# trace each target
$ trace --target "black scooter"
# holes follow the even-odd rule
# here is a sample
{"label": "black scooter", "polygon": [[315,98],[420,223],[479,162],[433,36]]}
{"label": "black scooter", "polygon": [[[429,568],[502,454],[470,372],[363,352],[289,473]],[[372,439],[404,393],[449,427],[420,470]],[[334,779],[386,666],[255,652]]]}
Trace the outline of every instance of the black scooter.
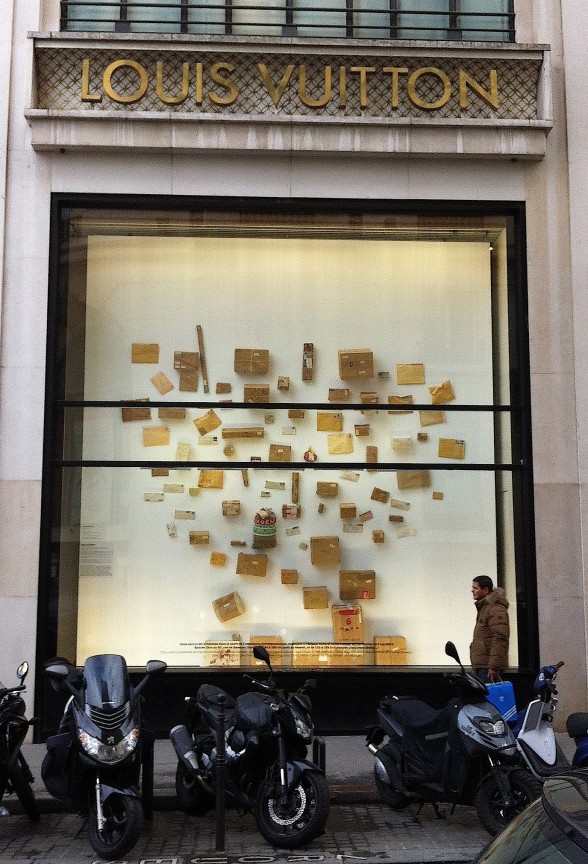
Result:
{"label": "black scooter", "polygon": [[[42,775],[46,788],[53,797],[71,800],[78,811],[87,816],[87,834],[92,847],[103,859],[112,860],[122,856],[134,846],[140,834],[142,817],[151,818],[153,806],[153,759],[154,735],[142,725],[140,716],[141,694],[151,675],[164,671],[167,667],[166,662],[154,660],[147,663],[145,676],[135,688],[131,685],[125,659],[119,655],[106,654],[89,657],[81,671],[67,663],[49,663],[45,668],[45,675],[72,694],[65,708],[58,734],[47,739],[47,752],[42,767]],[[139,792],[140,780],[142,797]]]}
{"label": "black scooter", "polygon": [[439,711],[419,699],[388,696],[381,700],[377,711],[380,725],[369,730],[366,745],[376,758],[374,773],[376,785],[381,796],[393,809],[402,809],[414,803],[432,802],[438,815],[437,803],[474,805],[484,828],[492,835],[499,833],[510,821],[541,793],[541,784],[527,771],[520,767],[516,742],[512,731],[493,705],[487,701],[487,687],[473,674],[465,671],[453,642],[447,642],[444,652],[460,664],[460,671],[446,676],[457,694]]}
{"label": "black scooter", "polygon": [[29,767],[21,751],[21,747],[29,728],[36,720],[27,720],[25,716],[25,703],[20,694],[26,689],[24,683],[29,667],[26,661],[18,667],[16,675],[21,684],[12,688],[5,688],[0,684],[0,810],[4,809],[1,805],[5,793],[15,793],[30,820],[35,821],[39,818],[40,814],[31,784],[34,780]]}
{"label": "black scooter", "polygon": [[[170,736],[179,759],[176,777],[176,789],[181,807],[195,815],[202,815],[215,806],[216,796],[221,786],[218,776],[226,774],[225,794],[228,802],[254,813],[259,831],[268,842],[276,847],[291,849],[305,845],[322,833],[329,813],[330,796],[324,773],[324,743],[313,735],[310,699],[305,691],[317,685],[311,679],[299,691],[289,694],[275,686],[268,651],[261,646],[255,646],[254,656],[268,665],[269,673],[265,682],[245,675],[262,692],[248,692],[235,699],[214,685],[203,684],[195,697],[186,698],[186,723],[172,728]],[[306,759],[307,749],[311,744],[317,764]]]}

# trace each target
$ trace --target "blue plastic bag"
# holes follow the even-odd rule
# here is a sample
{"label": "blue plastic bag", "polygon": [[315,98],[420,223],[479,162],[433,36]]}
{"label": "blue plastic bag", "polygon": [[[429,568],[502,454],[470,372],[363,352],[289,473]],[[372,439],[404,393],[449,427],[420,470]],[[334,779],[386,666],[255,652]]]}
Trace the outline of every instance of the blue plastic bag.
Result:
{"label": "blue plastic bag", "polygon": [[488,695],[487,698],[497,709],[506,721],[512,721],[516,716],[517,712],[513,685],[512,682],[501,681],[496,683],[487,684]]}

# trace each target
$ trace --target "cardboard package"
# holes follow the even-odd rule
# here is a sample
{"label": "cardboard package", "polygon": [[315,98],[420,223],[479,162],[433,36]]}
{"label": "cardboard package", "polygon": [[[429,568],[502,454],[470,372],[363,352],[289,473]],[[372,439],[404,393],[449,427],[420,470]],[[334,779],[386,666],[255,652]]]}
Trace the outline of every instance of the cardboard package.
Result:
{"label": "cardboard package", "polygon": [[[391,405],[409,405],[413,404],[414,400],[412,395],[401,396],[397,395],[389,395],[388,398],[388,403]],[[390,415],[403,414],[409,414],[414,412],[409,410],[395,409],[388,412]]]}
{"label": "cardboard package", "polygon": [[167,446],[170,442],[170,429],[166,426],[153,426],[149,427],[143,427],[143,447],[156,446]]}
{"label": "cardboard package", "polygon": [[400,470],[396,472],[398,489],[402,490],[424,488],[428,488],[431,484],[430,474],[429,470],[418,469],[414,470]]}
{"label": "cardboard package", "polygon": [[198,483],[198,488],[222,489],[224,484],[224,471],[219,469],[202,469],[199,474]]}
{"label": "cardboard package", "polygon": [[440,438],[438,445],[438,456],[443,458],[458,459],[465,459],[465,442],[462,440],[454,439]]}
{"label": "cardboard package", "polygon": [[160,371],[150,379],[153,384],[161,395],[165,395],[169,392],[174,389],[174,386],[168,377],[164,373]]}
{"label": "cardboard package", "polygon": [[339,455],[352,453],[354,449],[353,440],[353,436],[349,433],[332,433],[327,436],[328,453],[332,455]]}
{"label": "cardboard package", "polygon": [[287,462],[291,461],[291,457],[292,449],[290,445],[271,444],[269,451],[269,462]]}
{"label": "cardboard package", "polygon": [[343,430],[343,415],[339,412],[321,412],[320,410],[317,414],[317,431],[337,432]]}
{"label": "cardboard package", "polygon": [[240,576],[255,576],[266,577],[268,559],[266,554],[259,554],[239,553],[237,561],[236,574]]}
{"label": "cardboard package", "polygon": [[339,593],[340,599],[345,601],[358,600],[371,600],[376,598],[376,575],[374,570],[341,570],[339,576]]}
{"label": "cardboard package", "polygon": [[310,538],[311,562],[314,566],[319,567],[337,566],[340,561],[340,545],[338,536],[321,536]]}
{"label": "cardboard package", "polygon": [[431,400],[432,404],[441,404],[446,403],[455,399],[455,393],[450,380],[446,380],[440,385],[429,387],[429,391],[431,395]]}
{"label": "cardboard package", "polygon": [[219,621],[225,622],[244,613],[245,611],[245,606],[240,596],[237,592],[232,592],[213,601],[213,607],[215,614]]}
{"label": "cardboard package", "polygon": [[281,569],[281,584],[297,584],[299,579],[299,575],[297,569]]}
{"label": "cardboard package", "polygon": [[244,384],[244,396],[243,401],[250,403],[269,403],[270,399],[270,384]]}
{"label": "cardboard package", "polygon": [[355,519],[357,515],[357,509],[356,504],[352,503],[340,503],[340,519]]}
{"label": "cardboard package", "polygon": [[[138,406],[136,407],[130,406],[121,408],[123,422],[129,422],[147,420],[151,420],[151,409],[148,407]],[[146,398],[144,399],[133,400],[139,403],[146,403],[150,400]]]}
{"label": "cardboard package", "polygon": [[396,370],[397,384],[402,385],[410,385],[425,384],[425,368],[423,363],[417,363],[403,364],[401,363],[396,365]]}
{"label": "cardboard package", "polygon": [[407,656],[406,639],[402,636],[374,636],[374,661],[375,665],[406,665],[407,661]]}
{"label": "cardboard package", "polygon": [[357,604],[351,604],[339,605],[335,604],[331,607],[333,628],[333,633],[334,641],[338,643],[362,643],[364,640],[364,631],[361,606]]}
{"label": "cardboard package", "polygon": [[238,374],[266,374],[269,370],[269,351],[266,349],[242,349],[236,348],[234,354],[234,371]]}
{"label": "cardboard package", "polygon": [[328,402],[349,402],[350,398],[350,392],[349,388],[329,388],[328,395]]}
{"label": "cardboard package", "polygon": [[262,426],[232,426],[223,428],[221,435],[223,439],[252,438],[263,438],[265,434],[265,428]]}
{"label": "cardboard package", "polygon": [[371,349],[363,348],[365,349],[346,349],[338,351],[339,375],[342,380],[353,380],[374,378],[373,353]]}
{"label": "cardboard package", "polygon": [[315,587],[303,587],[303,604],[305,609],[310,610],[326,609],[329,605],[329,599],[328,588],[325,586],[319,586]]}
{"label": "cardboard package", "polygon": [[146,364],[155,364],[159,362],[159,344],[155,343],[132,343],[131,356],[131,362],[135,364],[143,363]]}
{"label": "cardboard package", "polygon": [[158,419],[163,420],[186,420],[187,412],[186,408],[178,407],[160,407],[158,410]]}
{"label": "cardboard package", "polygon": [[241,512],[241,504],[239,500],[226,500],[222,502],[222,514],[226,517],[230,517],[239,516]]}
{"label": "cardboard package", "polygon": [[209,531],[189,531],[189,541],[190,545],[208,545],[210,541]]}
{"label": "cardboard package", "polygon": [[204,644],[204,662],[206,666],[215,666],[219,667],[232,666],[241,666],[242,643],[238,640],[222,641],[206,640]]}
{"label": "cardboard package", "polygon": [[434,410],[424,410],[419,412],[419,417],[420,425],[424,427],[446,423],[445,412]]}
{"label": "cardboard package", "polygon": [[336,482],[318,481],[317,483],[316,494],[321,497],[334,497],[338,496],[339,484]]}
{"label": "cardboard package", "polygon": [[213,409],[211,409],[200,417],[194,419],[193,422],[200,435],[202,436],[212,431],[220,426],[222,422]]}

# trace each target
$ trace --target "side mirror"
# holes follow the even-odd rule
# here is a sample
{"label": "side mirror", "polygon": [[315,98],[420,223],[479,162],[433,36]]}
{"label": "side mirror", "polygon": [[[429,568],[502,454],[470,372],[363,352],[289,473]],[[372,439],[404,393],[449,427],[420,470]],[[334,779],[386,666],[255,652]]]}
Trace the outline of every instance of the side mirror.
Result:
{"label": "side mirror", "polygon": [[60,663],[57,663],[46,666],[44,672],[48,677],[59,681],[63,681],[67,679],[69,674],[69,668],[64,664]]}
{"label": "side mirror", "polygon": [[146,665],[146,670],[149,675],[153,674],[160,673],[164,672],[167,668],[167,664],[165,661],[157,660],[149,660]]}
{"label": "side mirror", "polygon": [[315,678],[311,678],[306,680],[303,685],[303,689],[306,690],[316,690],[317,686],[317,681]]}
{"label": "side mirror", "polygon": [[253,650],[253,655],[255,658],[264,662],[271,668],[270,659],[269,653],[265,647],[257,645]]}
{"label": "side mirror", "polygon": [[16,673],[18,678],[22,684],[27,676],[29,669],[29,665],[27,661],[23,661],[19,666]]}
{"label": "side mirror", "polygon": [[461,667],[461,661],[458,653],[456,647],[452,641],[448,641],[445,646],[445,654],[455,660]]}

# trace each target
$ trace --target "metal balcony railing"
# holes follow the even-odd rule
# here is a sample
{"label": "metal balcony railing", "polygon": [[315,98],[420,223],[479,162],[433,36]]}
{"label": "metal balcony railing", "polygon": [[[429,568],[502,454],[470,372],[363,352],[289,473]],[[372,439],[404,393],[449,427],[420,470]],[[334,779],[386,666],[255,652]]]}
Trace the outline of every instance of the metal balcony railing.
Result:
{"label": "metal balcony railing", "polygon": [[245,36],[355,38],[407,40],[446,40],[515,42],[515,27],[513,0],[261,0],[145,0],[61,0],[60,30],[67,31]]}

